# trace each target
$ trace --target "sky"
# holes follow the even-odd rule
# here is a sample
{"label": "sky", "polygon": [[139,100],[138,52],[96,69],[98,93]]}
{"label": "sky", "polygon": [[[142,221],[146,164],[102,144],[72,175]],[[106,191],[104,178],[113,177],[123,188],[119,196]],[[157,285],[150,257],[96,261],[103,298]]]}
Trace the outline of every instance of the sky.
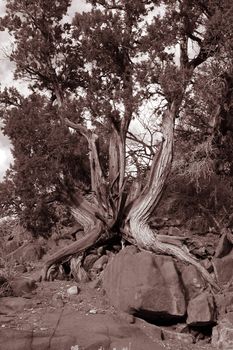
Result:
{"label": "sky", "polygon": [[[26,83],[19,82],[13,81],[13,75],[14,65],[7,57],[7,52],[9,53],[13,44],[12,39],[7,32],[0,32],[0,79],[1,89],[14,85],[21,93],[27,93],[27,88]],[[9,167],[13,160],[11,152],[11,145],[9,139],[5,136],[3,134],[1,130],[1,122],[0,125],[0,181],[2,180],[6,171]],[[88,6],[85,2],[85,0],[74,0],[69,10],[69,17],[73,17],[74,13],[78,11],[80,12],[88,10]],[[4,16],[5,10],[5,0],[0,0],[0,17]]]}
{"label": "sky", "polygon": [[[8,85],[12,82],[12,68],[10,63],[6,58],[4,53],[7,48],[10,44],[10,42],[8,34],[4,32],[0,32],[0,77],[1,87]],[[0,129],[0,181],[13,158],[11,157],[10,144],[8,138],[4,137]],[[1,17],[4,13],[4,1],[0,1],[0,15]],[[1,123],[0,126],[1,128]]]}

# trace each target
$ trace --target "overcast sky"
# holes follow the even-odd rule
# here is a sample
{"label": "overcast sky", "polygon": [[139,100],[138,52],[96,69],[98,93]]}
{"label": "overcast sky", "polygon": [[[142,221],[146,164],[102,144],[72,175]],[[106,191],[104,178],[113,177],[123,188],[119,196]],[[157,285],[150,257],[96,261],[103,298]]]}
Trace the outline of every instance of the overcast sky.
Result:
{"label": "overcast sky", "polygon": [[[21,82],[22,83],[13,81],[13,75],[14,65],[6,58],[6,53],[11,51],[12,40],[7,32],[0,32],[0,77],[1,89],[7,86],[11,86],[14,84],[21,93],[26,91],[26,84]],[[0,129],[0,181],[2,180],[4,175],[6,171],[13,159],[10,150],[11,146],[8,138],[3,135]],[[85,0],[73,0],[72,5],[69,10],[69,16],[73,17],[74,13],[78,11],[81,12],[87,10],[88,6],[85,4]],[[0,17],[4,16],[5,10],[5,0],[0,0]],[[1,123],[0,126],[1,129]]]}

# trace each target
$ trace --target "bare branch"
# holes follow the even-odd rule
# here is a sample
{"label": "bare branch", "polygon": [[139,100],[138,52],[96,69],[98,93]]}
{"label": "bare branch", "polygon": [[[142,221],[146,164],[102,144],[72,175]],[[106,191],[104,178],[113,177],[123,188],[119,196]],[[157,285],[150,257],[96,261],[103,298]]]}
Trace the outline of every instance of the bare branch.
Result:
{"label": "bare branch", "polygon": [[141,139],[140,139],[133,134],[132,132],[128,131],[127,138],[128,139],[138,143],[142,145],[144,149],[146,156],[147,154],[147,150],[146,152],[147,147],[149,149],[152,156],[153,156],[155,152],[153,146],[151,144],[147,144],[146,142]]}
{"label": "bare branch", "polygon": [[89,143],[90,138],[92,133],[87,128],[80,124],[75,123],[71,121],[67,118],[65,118],[65,122],[67,126],[77,131],[86,138]]}

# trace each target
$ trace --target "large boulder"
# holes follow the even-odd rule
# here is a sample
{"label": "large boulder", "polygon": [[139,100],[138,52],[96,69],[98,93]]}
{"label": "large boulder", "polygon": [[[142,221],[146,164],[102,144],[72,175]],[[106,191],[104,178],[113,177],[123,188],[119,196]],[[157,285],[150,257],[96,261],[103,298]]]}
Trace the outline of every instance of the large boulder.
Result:
{"label": "large boulder", "polygon": [[213,325],[216,321],[216,317],[217,315],[215,303],[213,296],[207,292],[204,292],[199,295],[193,299],[189,301],[187,312],[188,316],[187,320],[187,324],[194,326],[200,326]]}
{"label": "large boulder", "polygon": [[233,253],[231,252],[230,254],[225,256],[221,258],[214,258],[212,262],[217,280],[219,284],[220,285],[224,285],[230,282],[233,277],[233,268],[232,270],[233,262]]}
{"label": "large boulder", "polygon": [[187,300],[190,300],[194,298],[202,292],[206,285],[205,281],[204,280],[198,270],[192,265],[187,265],[183,268],[181,276],[185,288]]}
{"label": "large boulder", "polygon": [[44,253],[44,251],[40,244],[35,241],[31,242],[26,242],[17,249],[8,255],[7,258],[12,259],[20,263],[26,262],[32,262],[37,261],[41,259]]}
{"label": "large boulder", "polygon": [[132,247],[126,247],[109,262],[104,272],[103,282],[103,286],[109,298],[111,304],[120,310],[137,315],[143,318],[155,320],[158,319],[170,320],[176,318],[180,318],[184,316],[186,312],[186,308],[185,297],[183,291],[183,286],[178,273],[174,262],[172,258],[167,256],[157,256],[148,252],[138,252]]}
{"label": "large boulder", "polygon": [[10,286],[12,290],[13,295],[17,297],[18,296],[22,296],[30,294],[37,288],[37,286],[34,280],[30,279],[31,278],[24,277],[20,276],[22,277],[16,277],[10,281]]}
{"label": "large boulder", "polygon": [[215,257],[217,258],[221,258],[227,255],[232,251],[233,245],[231,241],[229,240],[228,235],[226,230],[227,229],[223,230],[221,238],[220,238],[215,250]]}

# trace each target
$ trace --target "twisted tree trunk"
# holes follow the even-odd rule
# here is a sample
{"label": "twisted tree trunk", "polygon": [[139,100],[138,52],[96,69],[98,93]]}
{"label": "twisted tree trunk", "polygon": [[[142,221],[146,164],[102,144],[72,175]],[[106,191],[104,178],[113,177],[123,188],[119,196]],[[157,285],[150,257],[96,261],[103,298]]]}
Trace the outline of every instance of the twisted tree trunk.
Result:
{"label": "twisted tree trunk", "polygon": [[[142,191],[136,191],[133,185],[130,192],[124,197],[124,181],[122,177],[125,170],[124,147],[120,133],[114,128],[110,144],[109,177],[108,182],[103,176],[96,147],[96,141],[91,134],[84,133],[89,142],[90,150],[90,160],[94,166],[91,167],[92,175],[92,183],[97,201],[91,203],[79,194],[73,195],[71,211],[76,219],[84,228],[85,236],[51,256],[46,262],[42,274],[43,279],[48,279],[48,270],[51,265],[62,262],[66,258],[75,254],[80,253],[100,242],[104,242],[114,235],[123,233],[125,239],[143,249],[159,254],[164,254],[173,256],[184,262],[194,265],[200,272],[205,280],[217,290],[218,286],[210,275],[206,270],[188,251],[182,244],[182,238],[158,235],[152,230],[148,224],[148,220],[156,207],[161,197],[172,164],[173,148],[174,122],[177,109],[174,103],[167,110],[164,116],[163,123],[163,139],[159,149],[153,160],[149,176],[147,182]],[[68,125],[80,130],[78,125],[68,122]],[[108,194],[105,192],[108,188]]]}
{"label": "twisted tree trunk", "polygon": [[162,195],[165,183],[170,171],[172,161],[173,151],[174,118],[175,120],[176,110],[175,105],[172,105],[170,109],[167,110],[163,124],[163,140],[157,156],[153,161],[148,181],[141,195],[133,203],[126,220],[126,232],[130,233],[134,239],[138,247],[159,254],[163,254],[170,255],[177,258],[182,261],[192,264],[199,270],[203,277],[214,289],[219,290],[218,286],[212,277],[208,272],[189,252],[186,247],[181,245],[179,247],[176,241],[177,237],[168,240],[166,236],[157,235],[150,227],[148,224],[148,219],[157,205]]}

